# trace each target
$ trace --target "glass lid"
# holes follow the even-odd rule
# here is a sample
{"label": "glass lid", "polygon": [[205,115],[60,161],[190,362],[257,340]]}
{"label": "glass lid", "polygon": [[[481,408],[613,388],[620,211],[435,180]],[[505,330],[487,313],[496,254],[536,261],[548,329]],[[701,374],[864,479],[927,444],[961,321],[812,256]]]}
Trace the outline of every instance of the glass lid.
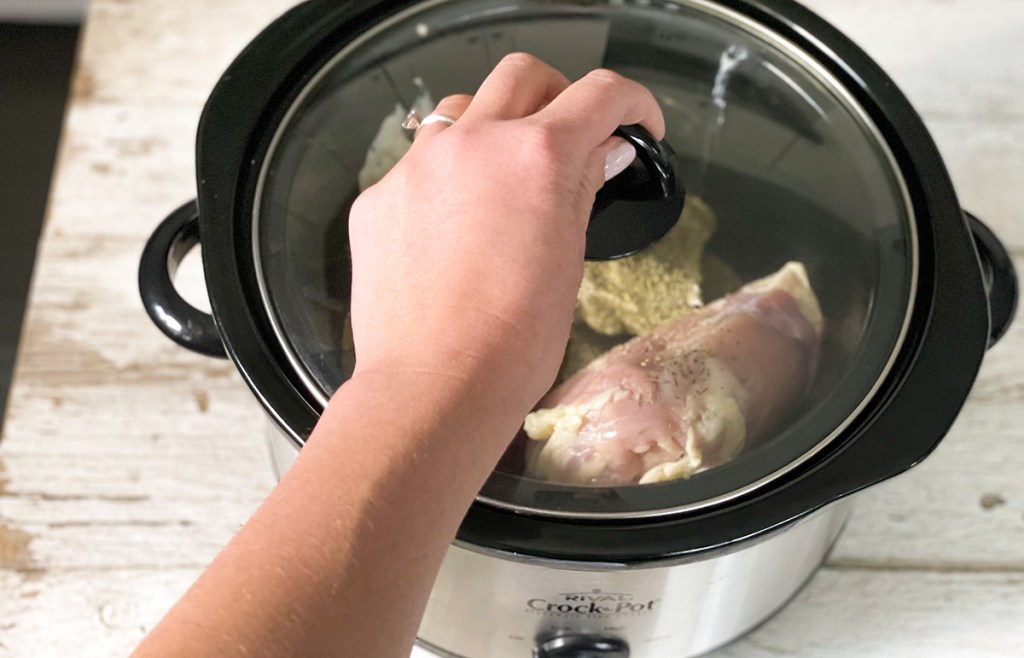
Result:
{"label": "glass lid", "polygon": [[400,122],[414,105],[425,115],[446,94],[472,93],[505,53],[528,51],[574,78],[604,66],[644,83],[655,94],[667,118],[667,142],[676,153],[687,199],[678,225],[656,245],[622,260],[588,263],[560,381],[531,414],[479,496],[480,502],[538,515],[591,518],[660,516],[721,504],[767,485],[819,452],[856,418],[887,374],[903,341],[916,285],[917,249],[912,210],[899,168],[874,123],[838,80],[797,45],[742,14],[709,1],[449,1],[413,3],[348,42],[304,87],[277,130],[263,165],[254,212],[254,247],[262,293],[278,338],[313,397],[324,405],[355,365],[348,314],[351,274],[347,243],[347,213],[356,195],[388,170],[411,144]]}

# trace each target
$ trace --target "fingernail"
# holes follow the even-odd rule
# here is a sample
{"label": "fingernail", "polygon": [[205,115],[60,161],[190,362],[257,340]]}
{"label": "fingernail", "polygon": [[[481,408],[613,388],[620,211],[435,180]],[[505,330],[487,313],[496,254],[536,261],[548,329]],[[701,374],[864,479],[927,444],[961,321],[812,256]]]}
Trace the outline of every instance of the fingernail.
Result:
{"label": "fingernail", "polygon": [[633,161],[636,157],[636,148],[629,142],[621,139],[609,152],[606,158],[604,169],[604,175],[605,181],[607,181],[624,171]]}

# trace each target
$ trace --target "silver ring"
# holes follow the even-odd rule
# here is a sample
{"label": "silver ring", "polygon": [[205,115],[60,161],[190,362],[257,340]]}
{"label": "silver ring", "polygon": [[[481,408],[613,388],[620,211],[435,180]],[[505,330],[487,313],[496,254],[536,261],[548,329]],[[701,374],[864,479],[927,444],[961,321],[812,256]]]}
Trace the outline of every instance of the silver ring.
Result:
{"label": "silver ring", "polygon": [[453,125],[456,119],[447,115],[433,113],[421,118],[416,110],[412,108],[402,123],[402,127],[408,130],[415,130],[417,133],[423,127],[435,123],[442,123],[448,125]]}

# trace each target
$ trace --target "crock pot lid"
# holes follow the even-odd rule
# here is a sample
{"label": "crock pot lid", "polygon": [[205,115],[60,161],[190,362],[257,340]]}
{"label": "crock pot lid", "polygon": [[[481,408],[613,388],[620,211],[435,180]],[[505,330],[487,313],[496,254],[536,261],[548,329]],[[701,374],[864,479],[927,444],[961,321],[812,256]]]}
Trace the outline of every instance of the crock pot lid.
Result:
{"label": "crock pot lid", "polygon": [[[550,482],[523,474],[520,436],[481,492],[480,502],[526,513],[572,517],[642,517],[680,513],[729,501],[775,481],[825,448],[858,416],[890,369],[904,338],[916,286],[917,252],[913,215],[900,170],[869,112],[825,64],[824,57],[801,48],[783,34],[736,10],[710,2],[539,2],[499,0],[451,1],[396,3],[392,16],[338,44],[337,54],[297,91],[263,161],[253,220],[254,251],[261,290],[275,333],[312,399],[322,405],[351,374],[355,360],[347,311],[351,277],[347,243],[347,212],[357,193],[401,154],[409,139],[392,125],[415,103],[429,105],[447,94],[472,92],[505,52],[529,51],[575,78],[598,66],[614,69],[649,86],[665,111],[668,142],[680,158],[680,176],[689,194],[710,209],[716,225],[704,250],[703,273],[706,302],[795,260],[805,266],[826,318],[820,364],[809,393],[770,433],[747,445],[733,461],[665,483],[621,486],[577,486]],[[594,338],[581,322],[571,336],[570,349]]]}

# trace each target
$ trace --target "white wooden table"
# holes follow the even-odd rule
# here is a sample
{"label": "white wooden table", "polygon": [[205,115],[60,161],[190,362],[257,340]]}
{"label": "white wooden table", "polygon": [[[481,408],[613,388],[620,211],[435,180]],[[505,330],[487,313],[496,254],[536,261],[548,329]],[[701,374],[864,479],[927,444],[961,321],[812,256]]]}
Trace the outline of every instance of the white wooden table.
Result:
{"label": "white wooden table", "polygon": [[[273,486],[263,442],[263,416],[230,363],[201,358],[173,345],[151,326],[139,303],[134,276],[142,243],[165,213],[194,195],[193,140],[201,106],[222,70],[257,31],[291,4],[291,0],[94,0],[86,27],[0,451],[0,657],[125,656],[197,575]],[[861,494],[853,518],[824,568],[783,612],[748,636],[715,655],[732,657],[793,656],[861,657],[1024,656],[1024,325],[1019,322],[988,357],[967,406],[943,444],[921,467]],[[941,148],[964,204],[998,231],[1024,272],[1024,1],[1011,0],[814,0],[810,5],[861,44],[889,72],[921,111]],[[200,274],[186,268],[186,288],[200,289]]]}

